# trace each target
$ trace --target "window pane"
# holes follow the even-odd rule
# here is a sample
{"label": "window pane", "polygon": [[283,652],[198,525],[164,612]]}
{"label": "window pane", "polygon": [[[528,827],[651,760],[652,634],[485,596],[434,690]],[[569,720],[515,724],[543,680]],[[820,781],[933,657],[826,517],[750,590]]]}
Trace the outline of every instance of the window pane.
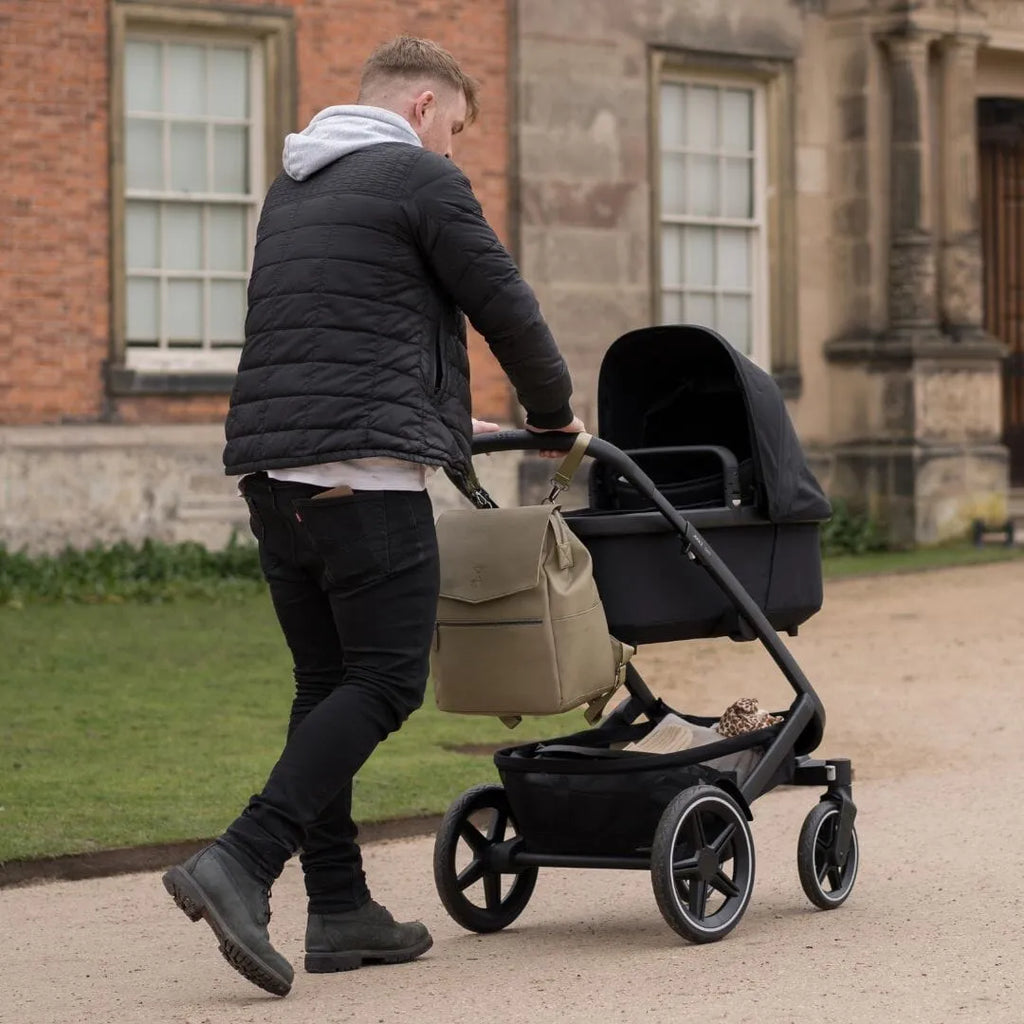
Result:
{"label": "window pane", "polygon": [[214,130],[214,191],[218,193],[246,194],[248,190],[248,129],[240,126],[216,126]]}
{"label": "window pane", "polygon": [[748,218],[753,217],[752,159],[733,159],[725,159],[722,182],[723,196],[723,215],[727,217]]}
{"label": "window pane", "polygon": [[721,130],[722,148],[731,151],[751,152],[753,145],[752,93],[748,90],[727,89],[721,92]]}
{"label": "window pane", "polygon": [[159,267],[159,208],[156,203],[128,202],[126,208],[126,264],[128,269],[154,269]]}
{"label": "window pane", "polygon": [[158,338],[159,284],[156,279],[128,278],[127,285],[127,302],[126,335],[127,341],[154,341]]}
{"label": "window pane", "polygon": [[129,270],[152,270],[160,266],[159,244],[160,238],[160,207],[155,203],[127,203],[125,210],[125,263]]}
{"label": "window pane", "polygon": [[203,124],[171,124],[170,146],[171,150],[171,178],[170,187],[173,191],[184,192],[202,192],[207,190],[206,128]]}
{"label": "window pane", "polygon": [[163,184],[162,124],[158,121],[147,121],[129,118],[126,122],[126,184],[129,189],[161,189]]}
{"label": "window pane", "polygon": [[685,229],[684,244],[684,275],[683,280],[688,287],[714,286],[714,229],[706,227],[690,227]]}
{"label": "window pane", "polygon": [[247,270],[247,220],[245,208],[236,206],[211,206],[207,207],[208,227],[208,267],[213,270],[241,272]]}
{"label": "window pane", "polygon": [[249,111],[248,87],[249,83],[249,54],[246,50],[214,48],[210,51],[208,111],[215,116],[247,118]]}
{"label": "window pane", "polygon": [[717,88],[692,87],[688,90],[686,111],[687,141],[690,147],[706,152],[714,151],[718,144],[717,120]]}
{"label": "window pane", "polygon": [[661,199],[662,211],[667,214],[676,215],[686,213],[685,190],[685,156],[670,154],[664,154],[661,161]]}
{"label": "window pane", "polygon": [[679,293],[667,292],[662,294],[661,300],[662,310],[661,322],[664,324],[677,324],[683,322],[682,307],[682,297]]}
{"label": "window pane", "polygon": [[683,229],[666,226],[662,228],[661,249],[661,276],[663,287],[677,286],[683,283],[682,252],[682,241]]}
{"label": "window pane", "polygon": [[200,206],[177,203],[167,203],[163,209],[163,264],[166,269],[175,270],[202,270],[202,219]]}
{"label": "window pane", "polygon": [[172,113],[183,115],[201,116],[206,113],[205,94],[205,49],[199,46],[180,44],[169,44],[166,48],[167,74],[168,91],[167,98],[167,110]]}
{"label": "window pane", "polygon": [[750,241],[752,232],[741,229],[719,229],[717,237],[717,284],[719,288],[749,290],[752,285],[750,261]]}
{"label": "window pane", "polygon": [[162,108],[162,75],[160,44],[129,41],[125,44],[125,67],[124,71],[125,109],[129,112],[160,112]]}
{"label": "window pane", "polygon": [[684,129],[685,125],[685,99],[686,91],[684,86],[671,84],[664,84],[661,89],[660,128],[662,145],[668,147],[680,147],[685,145]]}
{"label": "window pane", "polygon": [[167,282],[167,306],[164,317],[164,326],[168,341],[172,343],[189,342],[198,342],[202,335],[203,308],[202,301],[202,282],[197,280],[172,280]]}
{"label": "window pane", "polygon": [[240,344],[244,339],[244,325],[246,310],[246,286],[244,281],[212,281],[210,310],[211,340],[236,342]]}
{"label": "window pane", "polygon": [[747,296],[722,296],[721,301],[721,309],[718,327],[719,333],[736,348],[742,352],[749,353],[751,345],[750,300]]}
{"label": "window pane", "polygon": [[660,311],[661,322],[693,323],[715,329],[740,351],[751,354],[760,303],[763,227],[755,218],[763,216],[758,191],[763,156],[756,123],[758,87],[697,80],[686,82],[663,82],[659,90],[660,144]]}
{"label": "window pane", "polygon": [[689,213],[698,216],[715,216],[719,214],[718,191],[719,160],[714,157],[692,156],[688,158],[687,203]]}
{"label": "window pane", "polygon": [[716,324],[715,298],[714,294],[698,293],[687,293],[684,302],[684,318],[687,323],[714,328]]}

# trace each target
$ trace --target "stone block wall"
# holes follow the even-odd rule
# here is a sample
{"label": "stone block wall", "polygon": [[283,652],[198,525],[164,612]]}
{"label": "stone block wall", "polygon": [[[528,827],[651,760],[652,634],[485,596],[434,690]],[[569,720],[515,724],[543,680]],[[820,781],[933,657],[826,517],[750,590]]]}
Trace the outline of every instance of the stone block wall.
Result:
{"label": "stone block wall", "polygon": [[1024,5],[984,0],[968,5],[932,0],[916,4],[854,0],[680,4],[662,0],[617,3],[610,0],[520,0],[518,26],[518,183],[523,265],[574,371],[578,409],[594,429],[597,370],[606,347],[624,331],[651,323],[656,316],[653,272],[656,217],[652,159],[657,60],[740,68],[752,61],[775,62],[789,82],[769,127],[778,190],[768,198],[769,209],[792,190],[795,242],[772,253],[772,300],[786,299],[780,276],[795,290],[794,314],[775,320],[798,337],[772,339],[771,369],[780,374],[798,432],[830,492],[869,507],[887,522],[894,543],[930,542],[963,533],[977,509],[999,510],[1006,494],[1005,453],[999,442],[998,348],[981,330],[973,101],[976,48],[990,25],[1007,46],[1024,30]]}
{"label": "stone block wall", "polygon": [[[197,541],[215,549],[226,544],[234,531],[241,540],[250,540],[246,507],[237,493],[237,480],[223,475],[220,459],[223,437],[221,427],[208,424],[135,426],[102,424],[0,428],[0,542],[9,549],[51,553],[68,546],[80,548],[125,540],[137,544],[148,537],[168,543]],[[479,479],[501,506],[518,504],[520,457],[514,452],[476,458]],[[436,511],[469,505],[440,471],[433,475],[428,486]]]}
{"label": "stone block wall", "polygon": [[655,322],[655,308],[652,276],[651,55],[654,48],[720,55],[738,54],[791,59],[799,52],[803,17],[798,5],[782,0],[737,4],[716,3],[686,4],[665,0],[638,3],[607,0],[520,0],[518,7],[517,156],[522,268],[537,290],[544,311],[570,363],[576,385],[575,405],[591,427],[596,427],[596,374],[604,351],[623,332]]}

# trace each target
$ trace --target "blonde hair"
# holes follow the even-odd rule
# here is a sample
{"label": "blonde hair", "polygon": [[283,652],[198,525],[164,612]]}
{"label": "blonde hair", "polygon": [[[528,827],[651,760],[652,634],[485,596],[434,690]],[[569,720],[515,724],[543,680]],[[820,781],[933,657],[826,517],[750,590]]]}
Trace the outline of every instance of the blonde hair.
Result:
{"label": "blonde hair", "polygon": [[467,122],[472,122],[479,112],[478,83],[464,72],[451,53],[430,40],[407,36],[400,36],[374,50],[363,66],[360,84],[361,96],[382,81],[396,78],[413,79],[425,77],[450,85],[465,96],[467,104]]}

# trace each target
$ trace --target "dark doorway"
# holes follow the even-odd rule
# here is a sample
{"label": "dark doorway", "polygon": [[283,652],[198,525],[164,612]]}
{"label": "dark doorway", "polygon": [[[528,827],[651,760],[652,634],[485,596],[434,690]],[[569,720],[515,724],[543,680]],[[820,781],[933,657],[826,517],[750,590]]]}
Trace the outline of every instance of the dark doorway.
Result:
{"label": "dark doorway", "polygon": [[987,98],[978,101],[979,157],[982,244],[983,248],[985,328],[1007,346],[1008,353],[1003,370],[1003,408],[1004,442],[1009,447],[1011,484],[1015,487],[1024,486],[1024,100]]}

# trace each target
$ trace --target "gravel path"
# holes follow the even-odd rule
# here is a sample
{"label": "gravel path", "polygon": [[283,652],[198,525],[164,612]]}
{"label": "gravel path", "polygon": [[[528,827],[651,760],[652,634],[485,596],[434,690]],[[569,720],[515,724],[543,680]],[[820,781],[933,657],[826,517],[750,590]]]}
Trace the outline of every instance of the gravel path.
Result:
{"label": "gravel path", "polygon": [[[1024,1018],[1024,819],[1015,798],[1024,770],[1024,564],[1013,564],[833,583],[827,589],[825,608],[790,645],[823,699],[830,719],[821,752],[854,758],[862,861],[857,887],[846,907],[828,914],[813,910],[800,889],[795,866],[795,837],[818,792],[783,789],[756,804],[757,881],[751,906],[737,929],[721,943],[697,948],[680,941],[660,918],[646,873],[542,870],[533,901],[507,932],[481,937],[464,932],[442,912],[432,885],[430,838],[379,843],[367,848],[367,867],[376,897],[401,915],[422,917],[434,933],[435,947],[416,964],[324,976],[297,975],[292,995],[281,1001],[254,989],[222,963],[206,925],[191,926],[165,896],[157,873],[0,890],[0,1022],[14,1024],[191,1024],[496,1021],[537,1024],[584,1022],[809,1022],[921,1024],[1019,1024]],[[643,651],[638,665],[655,690],[687,711],[717,713],[736,697],[756,694],[767,707],[788,703],[789,689],[759,646],[724,642],[670,645]],[[290,866],[275,888],[272,933],[279,948],[301,968],[304,905],[299,874]]]}

